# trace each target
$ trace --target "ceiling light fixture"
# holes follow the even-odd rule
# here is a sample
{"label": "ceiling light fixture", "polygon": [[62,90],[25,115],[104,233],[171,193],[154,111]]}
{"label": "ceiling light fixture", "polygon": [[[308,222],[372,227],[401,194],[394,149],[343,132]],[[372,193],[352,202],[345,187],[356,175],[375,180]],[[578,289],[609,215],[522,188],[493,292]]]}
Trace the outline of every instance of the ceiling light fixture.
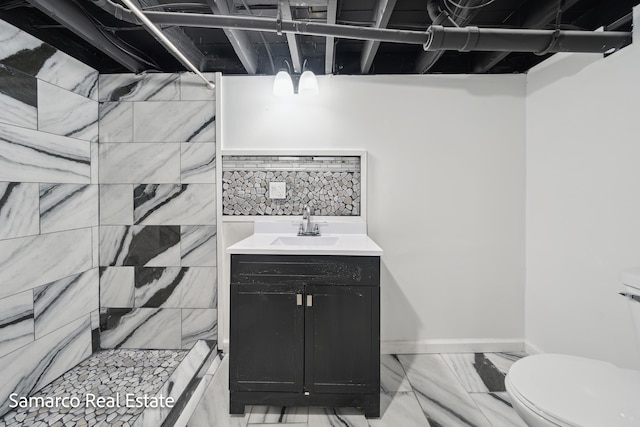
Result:
{"label": "ceiling light fixture", "polygon": [[278,72],[275,77],[273,85],[273,93],[277,96],[289,96],[296,93],[302,95],[317,95],[319,92],[317,79],[314,73],[306,67],[307,61],[305,60],[303,67],[303,73],[299,76],[292,76],[290,72],[290,67],[288,61],[284,59],[283,63],[286,64],[286,68],[282,67]]}
{"label": "ceiling light fixture", "polygon": [[294,88],[292,79],[290,74],[285,70],[280,70],[276,75],[274,81],[273,87],[273,91],[274,95],[282,97],[292,95],[294,94]]}
{"label": "ceiling light fixture", "polygon": [[305,58],[303,65],[303,72],[299,79],[298,86],[298,93],[302,95],[318,95],[319,92],[317,79],[315,75],[312,71],[307,68],[307,61]]}

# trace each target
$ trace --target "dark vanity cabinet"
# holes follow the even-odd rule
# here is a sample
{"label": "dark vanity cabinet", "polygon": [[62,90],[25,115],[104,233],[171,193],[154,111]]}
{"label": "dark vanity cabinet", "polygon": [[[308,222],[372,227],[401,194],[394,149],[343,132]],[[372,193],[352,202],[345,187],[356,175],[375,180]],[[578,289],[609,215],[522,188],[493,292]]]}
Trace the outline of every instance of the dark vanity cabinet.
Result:
{"label": "dark vanity cabinet", "polygon": [[300,405],[336,407],[347,406],[363,407],[367,417],[379,417],[380,361],[380,323],[379,308],[380,258],[375,256],[253,255],[235,254],[231,256],[230,326],[229,358],[230,364],[230,414],[244,413],[244,405],[265,405],[288,406]]}

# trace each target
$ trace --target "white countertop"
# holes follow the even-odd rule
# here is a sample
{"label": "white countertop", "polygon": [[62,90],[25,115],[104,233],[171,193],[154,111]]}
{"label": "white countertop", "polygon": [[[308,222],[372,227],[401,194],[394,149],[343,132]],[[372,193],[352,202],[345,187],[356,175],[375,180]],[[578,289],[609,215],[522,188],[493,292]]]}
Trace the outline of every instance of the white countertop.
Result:
{"label": "white countertop", "polygon": [[366,233],[366,224],[362,222],[318,222],[322,236],[309,236],[297,237],[297,231],[300,221],[256,221],[254,227],[254,234],[247,238],[228,247],[225,251],[230,254],[262,254],[285,255],[324,255],[381,256],[383,251]]}

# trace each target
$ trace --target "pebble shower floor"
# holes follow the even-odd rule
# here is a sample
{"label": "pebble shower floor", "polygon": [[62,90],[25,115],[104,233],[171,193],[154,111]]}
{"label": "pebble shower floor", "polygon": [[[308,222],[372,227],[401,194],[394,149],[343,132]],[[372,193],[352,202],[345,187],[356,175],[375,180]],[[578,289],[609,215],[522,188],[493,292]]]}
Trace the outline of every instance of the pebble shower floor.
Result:
{"label": "pebble shower floor", "polygon": [[81,404],[75,407],[37,407],[15,408],[0,418],[0,427],[93,426],[127,427],[133,425],[144,409],[140,407],[123,406],[119,407],[103,407],[107,405],[85,405],[87,395],[99,397],[114,398],[118,395],[123,399],[128,394],[134,396],[154,396],[160,389],[188,352],[179,350],[126,350],[116,349],[97,352],[33,395],[33,397],[79,397]]}

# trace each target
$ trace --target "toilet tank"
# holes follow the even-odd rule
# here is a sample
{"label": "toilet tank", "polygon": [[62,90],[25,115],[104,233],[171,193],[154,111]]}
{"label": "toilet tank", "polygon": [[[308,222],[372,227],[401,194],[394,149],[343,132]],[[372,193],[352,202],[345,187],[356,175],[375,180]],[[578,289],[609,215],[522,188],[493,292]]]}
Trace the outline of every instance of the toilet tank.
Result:
{"label": "toilet tank", "polygon": [[636,345],[640,347],[640,268],[636,268],[621,272],[621,277],[622,281],[625,286],[625,293],[631,313],[634,328],[636,336]]}

